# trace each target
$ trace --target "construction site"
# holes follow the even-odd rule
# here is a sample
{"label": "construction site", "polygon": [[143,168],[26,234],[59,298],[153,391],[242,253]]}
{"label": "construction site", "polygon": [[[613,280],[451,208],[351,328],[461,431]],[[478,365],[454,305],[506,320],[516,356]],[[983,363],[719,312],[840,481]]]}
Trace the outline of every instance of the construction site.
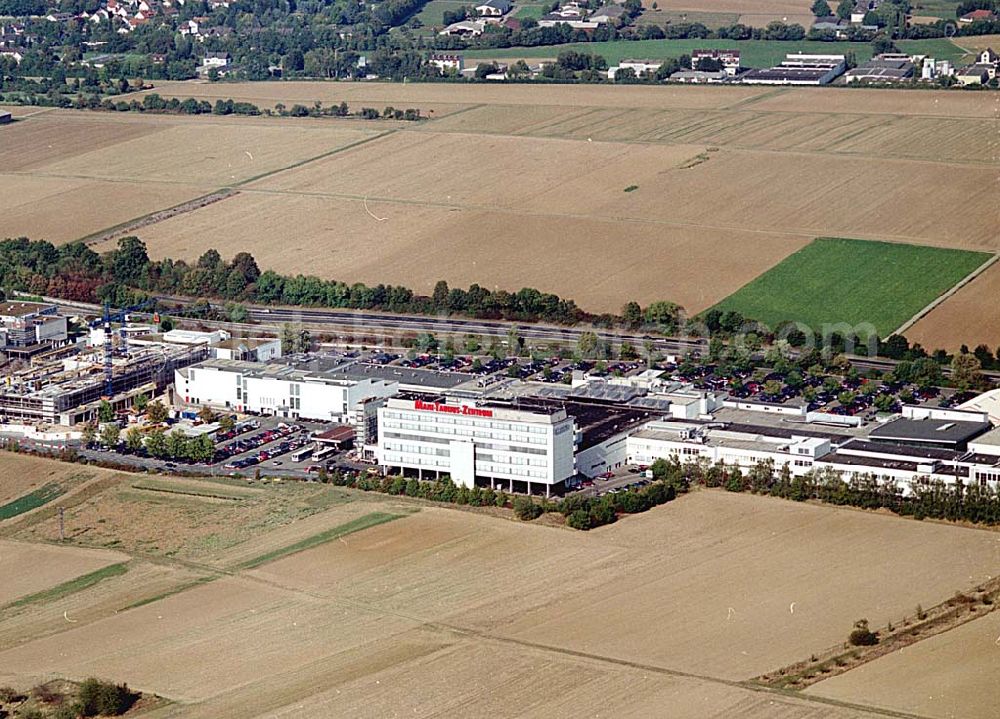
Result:
{"label": "construction site", "polygon": [[[27,315],[45,317],[45,325],[55,325],[54,318],[61,320],[61,333],[32,343],[33,354],[26,357],[13,346],[0,347],[6,362],[3,384],[0,388],[0,422],[70,426],[95,419],[103,402],[109,402],[114,410],[127,409],[140,394],[151,396],[162,392],[172,381],[174,371],[206,359],[209,351],[205,344],[146,343],[129,345],[125,329],[130,308],[113,313],[108,309],[97,319],[69,318],[60,314],[57,306],[40,303],[11,303],[4,318],[12,328],[24,329]],[[78,331],[90,329],[90,342],[83,335],[72,340],[68,330],[70,319]],[[117,324],[121,327],[117,333],[112,327]]]}

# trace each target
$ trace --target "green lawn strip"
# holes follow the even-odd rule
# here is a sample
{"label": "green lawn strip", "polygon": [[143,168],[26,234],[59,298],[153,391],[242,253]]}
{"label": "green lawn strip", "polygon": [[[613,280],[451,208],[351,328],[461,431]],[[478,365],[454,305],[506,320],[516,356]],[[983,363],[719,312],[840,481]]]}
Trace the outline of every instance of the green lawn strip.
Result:
{"label": "green lawn strip", "polygon": [[156,595],[138,600],[118,610],[122,612],[134,609],[154,603],[216,580],[218,576],[212,575],[200,577],[189,582],[186,582]]}
{"label": "green lawn strip", "polygon": [[39,592],[22,597],[4,606],[2,610],[9,610],[39,603],[54,601],[75,593],[82,591],[97,584],[103,580],[122,575],[128,571],[127,563],[124,562],[110,565]]}
{"label": "green lawn strip", "polygon": [[235,570],[243,570],[255,568],[267,563],[320,545],[356,532],[364,530],[397,519],[406,515],[381,512],[372,512],[343,524],[284,547],[272,551],[236,565]]}
{"label": "green lawn strip", "polygon": [[852,327],[871,322],[882,337],[886,336],[989,259],[988,253],[895,243],[831,238],[818,238],[715,305],[721,311],[734,310],[774,328],[786,321],[802,322],[818,332],[824,324],[845,323]]}
{"label": "green lawn strip", "polygon": [[14,517],[42,506],[55,499],[65,493],[66,489],[56,483],[49,483],[0,507],[0,521]]}

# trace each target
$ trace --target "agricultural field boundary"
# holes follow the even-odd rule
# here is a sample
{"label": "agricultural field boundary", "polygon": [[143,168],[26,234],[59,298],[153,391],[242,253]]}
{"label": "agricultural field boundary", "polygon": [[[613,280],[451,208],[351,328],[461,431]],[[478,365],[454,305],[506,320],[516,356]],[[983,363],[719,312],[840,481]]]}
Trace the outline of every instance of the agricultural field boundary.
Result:
{"label": "agricultural field boundary", "polygon": [[16,599],[0,609],[0,613],[36,604],[54,601],[89,588],[106,579],[123,575],[129,570],[126,561],[121,563],[113,564],[80,576],[44,590]]}
{"label": "agricultural field boundary", "polygon": [[169,219],[198,210],[218,202],[237,196],[239,192],[238,188],[282,172],[296,169],[312,162],[321,160],[336,154],[382,138],[398,130],[388,130],[283,167],[268,171],[233,184],[221,187],[214,191],[166,209],[157,210],[80,238],[88,247],[112,240],[127,233],[133,232]]}
{"label": "agricultural field boundary", "polygon": [[987,615],[997,609],[997,601],[1000,597],[1000,576],[976,587],[974,592],[961,592],[913,617],[904,617],[898,625],[890,624],[879,631],[879,643],[869,646],[839,645],[811,658],[755,678],[752,682],[765,686],[786,690],[799,691],[822,681],[848,672],[858,667],[929,638],[939,635]]}
{"label": "agricultural field boundary", "polygon": [[146,479],[134,482],[129,486],[136,490],[203,498],[238,501],[254,498],[258,494],[250,492],[227,491],[227,487],[221,486],[217,489],[207,487],[203,488],[186,485],[171,486],[170,482],[161,482]]}
{"label": "agricultural field boundary", "polygon": [[901,335],[920,320],[929,314],[940,305],[982,274],[996,263],[1000,259],[1000,255],[994,254],[989,259],[946,292],[941,295],[922,309],[893,332],[893,334]]}
{"label": "agricultural field boundary", "polygon": [[120,235],[140,230],[148,226],[173,217],[197,210],[236,195],[236,191],[227,188],[209,193],[166,209],[159,210],[133,219],[120,224],[91,234],[79,239],[89,246],[110,240]]}
{"label": "agricultural field boundary", "polygon": [[499,635],[487,632],[445,623],[426,622],[425,627],[466,637],[489,641],[547,653],[592,661],[607,665],[612,665],[670,677],[693,680],[790,698],[805,702],[853,710],[896,719],[928,719],[921,715],[874,706],[844,701],[772,687],[754,681],[736,680],[666,668],[658,665],[640,662]]}
{"label": "agricultural field boundary", "polygon": [[286,546],[271,551],[240,563],[234,567],[234,571],[242,571],[256,568],[264,564],[319,546],[335,539],[340,539],[350,534],[401,518],[407,515],[382,512],[372,512],[338,526]]}

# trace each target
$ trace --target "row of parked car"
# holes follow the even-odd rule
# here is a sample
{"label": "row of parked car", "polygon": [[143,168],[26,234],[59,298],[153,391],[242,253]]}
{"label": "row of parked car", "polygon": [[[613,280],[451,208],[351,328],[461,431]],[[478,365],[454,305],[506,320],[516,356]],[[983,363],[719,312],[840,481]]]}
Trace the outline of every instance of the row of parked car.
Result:
{"label": "row of parked car", "polygon": [[[274,428],[260,433],[231,443],[217,450],[215,461],[218,462],[259,448],[283,438],[287,438],[303,432],[301,425],[280,423]],[[266,451],[262,450],[255,455],[224,464],[224,469],[240,469],[255,465],[279,455],[295,450],[307,443],[308,439],[301,439],[293,440],[287,439],[276,446]]]}

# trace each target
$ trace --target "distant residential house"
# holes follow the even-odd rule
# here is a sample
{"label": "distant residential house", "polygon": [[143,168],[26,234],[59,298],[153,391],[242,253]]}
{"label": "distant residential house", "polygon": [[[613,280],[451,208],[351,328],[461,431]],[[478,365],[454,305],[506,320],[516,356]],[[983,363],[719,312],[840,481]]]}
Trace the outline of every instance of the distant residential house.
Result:
{"label": "distant residential house", "polygon": [[228,0],[208,0],[207,3],[208,7],[213,10],[221,8],[229,8],[232,3]]}
{"label": "distant residential house", "polygon": [[51,12],[45,16],[45,19],[51,22],[66,22],[74,17],[71,13],[55,12]]}
{"label": "distant residential house", "polygon": [[489,17],[502,17],[511,11],[513,4],[510,0],[487,0],[474,7],[476,11],[480,16]]}
{"label": "distant residential house", "polygon": [[993,48],[987,48],[979,54],[977,62],[981,64],[997,65],[1000,61],[1000,56],[991,49]]}
{"label": "distant residential house", "polygon": [[881,4],[881,0],[858,0],[851,12],[850,19],[851,24],[858,25],[863,24],[865,16],[870,12],[878,8]]}
{"label": "distant residential house", "polygon": [[484,31],[486,26],[486,22],[481,20],[464,20],[449,25],[439,32],[439,35],[450,35],[468,37],[480,36]]}
{"label": "distant residential house", "polygon": [[234,31],[231,27],[225,26],[215,26],[210,28],[204,33],[206,37],[213,38],[226,38],[232,35]]}
{"label": "distant residential house", "polygon": [[609,68],[608,73],[609,79],[614,79],[619,71],[629,69],[635,72],[637,77],[646,73],[653,74],[662,66],[663,60],[635,59],[624,59],[616,66]]}
{"label": "distant residential house", "polygon": [[711,60],[719,62],[721,64],[723,72],[730,76],[734,76],[738,74],[741,66],[741,55],[740,50],[734,49],[696,49],[692,52],[691,59],[692,68],[697,70],[702,60]]}
{"label": "distant residential house", "polygon": [[152,64],[157,65],[161,65],[165,64],[167,60],[167,56],[165,54],[157,53],[149,54],[149,58]]}
{"label": "distant residential house", "polygon": [[178,32],[183,36],[197,36],[199,33],[199,26],[197,22],[193,20],[187,20],[180,23],[178,27]]}
{"label": "distant residential house", "polygon": [[461,72],[464,68],[464,59],[462,55],[458,54],[450,54],[439,53],[432,54],[428,60],[429,64],[439,68],[442,72],[448,70],[452,70],[456,72]]}
{"label": "distant residential house", "polygon": [[100,8],[92,14],[89,18],[91,23],[98,24],[104,21],[109,21],[112,16],[108,10],[104,8]]}
{"label": "distant residential house", "polygon": [[0,58],[12,59],[16,64],[20,64],[24,57],[21,51],[16,49],[4,49],[0,51]]}
{"label": "distant residential house", "polygon": [[601,24],[616,23],[627,16],[627,12],[623,6],[619,5],[608,5],[600,8],[591,13],[587,18],[589,21]]}
{"label": "distant residential house", "polygon": [[958,24],[971,24],[977,21],[986,21],[991,22],[997,20],[997,15],[992,11],[984,9],[977,9],[965,14],[958,19]]}
{"label": "distant residential house", "polygon": [[995,77],[996,69],[995,65],[981,64],[977,63],[962,68],[956,72],[955,76],[958,82],[963,86],[980,85],[987,83],[991,77],[991,71]]}
{"label": "distant residential house", "polygon": [[211,52],[206,54],[202,61],[202,67],[207,68],[222,68],[228,66],[231,60],[231,56],[225,52]]}

